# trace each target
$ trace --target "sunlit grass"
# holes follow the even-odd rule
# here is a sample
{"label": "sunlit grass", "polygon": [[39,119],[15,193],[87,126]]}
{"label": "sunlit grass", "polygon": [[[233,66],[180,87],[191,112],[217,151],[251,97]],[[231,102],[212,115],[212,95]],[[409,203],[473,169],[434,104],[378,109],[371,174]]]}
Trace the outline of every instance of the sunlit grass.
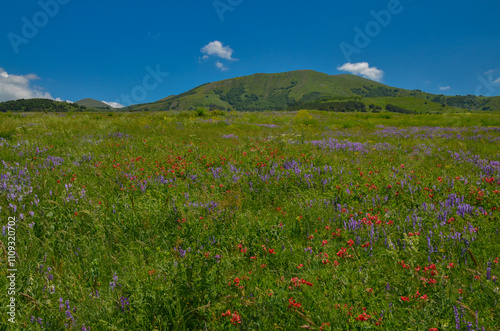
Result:
{"label": "sunlit grass", "polygon": [[[132,330],[204,329],[225,330],[229,328],[295,330],[304,325],[311,329],[352,330],[370,328],[385,330],[452,330],[468,328],[498,330],[499,222],[499,163],[500,118],[497,113],[423,115],[305,112],[226,113],[164,112],[160,113],[108,113],[0,115],[0,219],[4,227],[9,216],[18,217],[16,247],[19,258],[17,277],[17,329]],[[10,327],[6,307],[2,304],[2,324]],[[10,299],[5,290],[0,295],[2,303]],[[6,285],[5,269],[0,284]],[[0,236],[5,247],[7,236]]]}

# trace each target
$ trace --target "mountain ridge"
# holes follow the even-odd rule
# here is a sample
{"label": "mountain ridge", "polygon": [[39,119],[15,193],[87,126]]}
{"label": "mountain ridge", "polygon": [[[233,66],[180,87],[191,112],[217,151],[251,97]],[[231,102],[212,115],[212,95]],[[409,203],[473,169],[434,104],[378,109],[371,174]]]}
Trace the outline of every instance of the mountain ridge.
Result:
{"label": "mountain ridge", "polygon": [[128,110],[191,110],[199,108],[245,111],[278,110],[285,110],[299,105],[313,102],[351,99],[360,100],[368,106],[381,107],[394,103],[400,105],[404,97],[413,104],[418,104],[416,112],[423,112],[428,104],[429,111],[437,112],[460,109],[477,110],[500,110],[500,97],[464,96],[449,96],[432,94],[417,90],[409,90],[390,86],[354,75],[347,74],[331,75],[311,70],[298,70],[278,73],[259,73],[203,84],[180,94],[171,96],[150,103],[128,106]]}
{"label": "mountain ridge", "polygon": [[463,96],[451,96],[433,94],[417,90],[410,90],[393,87],[358,76],[347,74],[331,75],[311,70],[298,70],[278,73],[260,73],[232,78],[203,84],[177,95],[171,95],[151,103],[139,104],[117,109],[103,102],[89,98],[83,99],[71,104],[42,99],[24,99],[0,103],[0,111],[100,111],[104,110],[119,111],[147,111],[194,110],[251,111],[308,109],[345,112],[343,111],[379,112],[384,110],[410,114],[460,112],[474,110],[500,110],[500,96],[490,97],[469,95]]}

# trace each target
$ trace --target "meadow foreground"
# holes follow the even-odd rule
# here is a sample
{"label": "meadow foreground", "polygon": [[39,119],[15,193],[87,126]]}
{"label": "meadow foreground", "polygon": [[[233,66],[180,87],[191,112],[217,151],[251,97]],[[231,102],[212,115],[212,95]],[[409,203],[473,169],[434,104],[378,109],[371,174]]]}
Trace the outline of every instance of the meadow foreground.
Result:
{"label": "meadow foreground", "polygon": [[[483,114],[439,115],[351,114],[302,111],[298,113],[208,113],[195,117],[192,113],[111,113],[0,115],[0,211],[2,271],[0,279],[1,325],[10,330],[228,330],[295,330],[299,328],[329,330],[500,330],[499,282],[500,270],[500,116],[495,113]],[[15,295],[9,294],[9,262],[15,267]],[[15,324],[10,320],[8,303],[15,297]],[[13,232],[15,245],[8,244]],[[8,254],[13,245],[15,258]]]}

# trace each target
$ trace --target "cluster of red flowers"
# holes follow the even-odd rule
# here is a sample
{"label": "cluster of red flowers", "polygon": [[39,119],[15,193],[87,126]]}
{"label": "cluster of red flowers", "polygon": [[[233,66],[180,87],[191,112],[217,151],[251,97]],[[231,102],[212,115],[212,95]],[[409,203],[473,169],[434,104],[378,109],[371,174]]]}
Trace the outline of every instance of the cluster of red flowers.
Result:
{"label": "cluster of red flowers", "polygon": [[266,248],[266,247],[265,245],[261,245],[264,251],[264,252],[268,252],[270,254],[274,254],[276,253],[274,249],[270,249]]}
{"label": "cluster of red flowers", "polygon": [[405,263],[403,259],[401,262],[397,262],[397,264],[401,264],[403,269],[410,269],[410,265]]}
{"label": "cluster of red flowers", "polygon": [[416,295],[415,293],[414,297],[416,298],[420,297],[420,299],[424,300],[428,300],[428,298],[427,294],[421,295],[417,289]]}
{"label": "cluster of red flowers", "polygon": [[231,281],[228,282],[228,285],[230,285],[234,284],[235,287],[242,289],[245,287],[239,284],[243,280],[248,280],[250,279],[246,276],[244,276],[240,279],[239,277],[234,278],[233,282],[231,284]]}
{"label": "cluster of red flowers", "polygon": [[485,181],[487,181],[485,182],[492,184],[490,183],[494,183],[495,179],[494,177],[490,177],[490,178],[487,177],[482,179]]}
{"label": "cluster of red flowers", "polygon": [[339,237],[341,237],[341,229],[338,229],[337,227],[336,232],[332,232],[331,235],[332,233],[332,238]]}
{"label": "cluster of red flowers", "polygon": [[[436,265],[434,264],[432,264],[428,266],[423,268],[424,272],[426,272],[430,271],[430,275],[433,276],[439,275],[437,274],[439,273],[436,269]],[[419,266],[414,270],[417,272],[423,269]],[[448,268],[450,268],[454,267],[453,263],[450,263],[448,266]]]}
{"label": "cluster of red flowers", "polygon": [[231,315],[231,311],[229,310],[227,310],[226,313],[222,313],[222,316],[225,317],[227,316],[232,318],[231,319],[230,321],[233,325],[240,324],[241,324],[241,317],[237,311],[234,311]]}
{"label": "cluster of red flowers", "polygon": [[289,308],[293,307],[295,308],[299,308],[303,305],[301,303],[297,302],[291,297],[290,296],[289,302],[289,306],[288,306]]}
{"label": "cluster of red flowers", "polygon": [[343,248],[342,246],[341,250],[338,251],[337,254],[338,257],[344,257],[344,256],[347,252],[347,248]]}
{"label": "cluster of red flowers", "polygon": [[[292,284],[293,282],[294,287],[300,287],[301,284],[305,284],[309,286],[313,286],[313,284],[312,283],[307,281],[303,279],[298,280],[300,279],[297,277],[295,277],[291,279]],[[293,287],[289,286],[289,290],[290,289]]]}
{"label": "cluster of red flowers", "polygon": [[358,321],[366,321],[370,319],[371,317],[371,315],[370,315],[365,312],[361,314],[355,319]]}
{"label": "cluster of red flowers", "polygon": [[423,283],[432,284],[436,284],[437,282],[437,280],[432,278],[426,279],[428,278],[422,277],[420,279]]}
{"label": "cluster of red flowers", "polygon": [[242,244],[239,244],[238,247],[240,250],[240,252],[245,253],[247,252],[247,248],[243,248]]}

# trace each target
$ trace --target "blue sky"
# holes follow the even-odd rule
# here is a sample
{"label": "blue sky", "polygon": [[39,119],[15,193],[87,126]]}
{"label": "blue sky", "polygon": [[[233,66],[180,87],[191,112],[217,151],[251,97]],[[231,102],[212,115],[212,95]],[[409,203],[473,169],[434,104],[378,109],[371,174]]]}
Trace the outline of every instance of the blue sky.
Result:
{"label": "blue sky", "polygon": [[204,83],[261,72],[269,73],[309,69],[331,74],[350,72],[397,87],[451,95],[461,94],[500,95],[500,2],[496,0],[461,1],[391,0],[376,1],[216,0],[152,1],[41,0],[37,1],[4,1],[0,16],[0,101],[32,97],[48,97],[74,101],[87,97],[123,104],[149,102],[180,93]]}

